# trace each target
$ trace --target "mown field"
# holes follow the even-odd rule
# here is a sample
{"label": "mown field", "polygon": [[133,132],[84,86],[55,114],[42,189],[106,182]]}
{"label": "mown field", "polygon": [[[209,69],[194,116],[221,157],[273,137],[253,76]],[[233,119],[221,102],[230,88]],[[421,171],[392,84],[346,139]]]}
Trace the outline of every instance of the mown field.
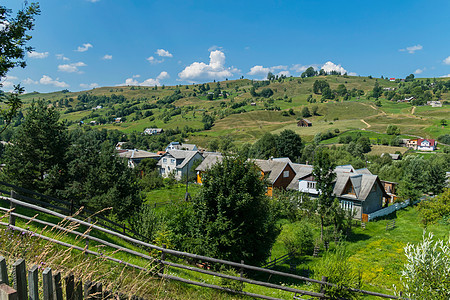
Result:
{"label": "mown field", "polygon": [[[270,88],[274,93],[270,98],[254,97],[249,93],[253,82],[247,79],[208,83],[210,94],[217,86],[228,94],[227,99],[222,96],[214,100],[207,100],[205,94],[199,92],[199,85],[184,85],[165,87],[133,87],[129,86],[96,88],[88,91],[74,92],[63,91],[45,94],[34,93],[22,95],[26,108],[32,100],[44,99],[61,111],[61,117],[72,123],[71,128],[75,128],[81,119],[86,124],[101,117],[111,117],[107,112],[123,109],[124,105],[129,107],[155,103],[179,90],[182,97],[168,106],[160,106],[138,110],[126,116],[126,121],[122,123],[109,123],[92,127],[111,130],[117,129],[125,133],[141,132],[148,127],[156,127],[166,129],[176,129],[191,128],[197,132],[189,133],[186,139],[205,148],[211,139],[227,136],[238,144],[253,142],[267,132],[278,133],[285,129],[290,129],[301,135],[305,141],[312,141],[315,134],[329,130],[337,130],[342,131],[367,129],[384,134],[388,125],[398,125],[402,134],[421,136],[427,138],[436,138],[441,135],[450,133],[450,126],[441,126],[441,119],[449,120],[450,106],[446,105],[438,109],[428,106],[414,107],[408,103],[399,103],[380,98],[380,106],[376,106],[374,99],[367,99],[376,81],[383,87],[397,87],[398,83],[367,77],[343,76],[330,76],[306,78],[286,78],[255,89],[258,94],[265,88]],[[320,95],[313,94],[313,84],[315,80],[326,80],[332,89],[336,89],[339,84],[344,84],[348,90],[355,89],[364,91],[365,95],[351,98],[346,102],[341,98],[320,103]],[[103,108],[94,112],[90,109],[96,104],[85,104],[86,109],[67,113],[72,109],[80,109],[81,104],[77,97],[85,94],[97,96],[123,95],[127,102],[120,104],[104,104]],[[317,115],[307,117],[314,125],[308,128],[296,127],[296,121],[302,117],[302,109],[307,106],[311,112],[313,106],[317,107]],[[213,116],[215,120],[213,127],[209,130],[203,130],[202,118],[204,114]],[[180,108],[182,113],[164,118],[173,108]],[[443,100],[450,101],[450,93],[446,92],[441,95]],[[307,99],[310,94],[316,103],[308,103]],[[148,111],[151,117],[140,116]],[[237,103],[239,108],[231,108]],[[64,101],[68,105],[61,105]]]}

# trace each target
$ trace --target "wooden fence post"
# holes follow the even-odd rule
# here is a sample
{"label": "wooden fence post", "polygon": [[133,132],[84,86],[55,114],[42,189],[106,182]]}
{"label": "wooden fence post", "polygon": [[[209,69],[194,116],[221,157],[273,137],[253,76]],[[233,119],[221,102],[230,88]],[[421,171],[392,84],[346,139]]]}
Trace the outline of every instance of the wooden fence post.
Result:
{"label": "wooden fence post", "polygon": [[0,299],[3,300],[17,300],[19,299],[17,293],[18,292],[6,284],[5,283],[1,283],[3,284],[0,284]]}
{"label": "wooden fence post", "polygon": [[[10,207],[11,211],[9,217],[9,225],[14,226],[15,226],[15,216],[12,215],[12,213],[14,210],[16,206],[15,203],[14,203],[10,201]],[[11,190],[11,198],[15,199],[17,198],[16,195],[15,191]]]}
{"label": "wooden fence post", "polygon": [[75,300],[82,300],[83,298],[83,285],[82,280],[83,279],[79,278],[76,283],[75,286]]}
{"label": "wooden fence post", "polygon": [[96,296],[95,298],[100,300],[103,299],[103,288],[102,283],[97,283],[96,286]]}
{"label": "wooden fence post", "polygon": [[[165,259],[166,255],[164,251],[162,251],[160,259],[162,261],[166,260]],[[164,271],[164,265],[165,264],[161,263],[160,266],[161,271],[160,271],[163,275]],[[162,244],[162,248],[166,249],[166,245],[164,244]]]}
{"label": "wooden fence post", "polygon": [[[240,269],[239,275],[240,273],[240,277],[243,277],[243,273],[244,269],[242,266]],[[241,264],[243,265],[244,264],[244,260],[241,260]]]}
{"label": "wooden fence post", "polygon": [[0,284],[3,283],[9,285],[9,282],[7,269],[6,260],[4,257],[0,256]]}
{"label": "wooden fence post", "polygon": [[61,281],[61,275],[60,271],[57,271],[54,275],[53,273],[52,280],[53,288],[54,300],[63,300],[63,295]]}
{"label": "wooden fence post", "polygon": [[28,271],[28,275],[29,295],[29,299],[32,300],[37,300],[39,299],[38,274],[38,267],[39,266],[35,265]]}
{"label": "wooden fence post", "polygon": [[92,296],[93,293],[95,288],[95,284],[88,280],[87,280],[85,284],[84,285],[84,299],[90,300],[95,299]]}
{"label": "wooden fence post", "polygon": [[[320,289],[320,293],[322,293],[322,295],[325,291],[325,285],[322,284]],[[322,276],[322,280],[320,281],[327,282],[327,278],[328,279],[326,276]],[[322,298],[320,299],[324,299],[326,298]]]}
{"label": "wooden fence post", "polygon": [[43,272],[43,299],[46,300],[53,300],[53,295],[52,278],[52,274],[51,269],[47,267]]}
{"label": "wooden fence post", "polygon": [[22,259],[18,259],[13,265],[13,270],[14,288],[17,292],[19,300],[20,299],[28,299],[27,286],[26,265],[24,260]]}
{"label": "wooden fence post", "polygon": [[75,290],[74,274],[68,274],[64,279],[66,287],[66,299],[69,300],[75,300],[74,296]]}

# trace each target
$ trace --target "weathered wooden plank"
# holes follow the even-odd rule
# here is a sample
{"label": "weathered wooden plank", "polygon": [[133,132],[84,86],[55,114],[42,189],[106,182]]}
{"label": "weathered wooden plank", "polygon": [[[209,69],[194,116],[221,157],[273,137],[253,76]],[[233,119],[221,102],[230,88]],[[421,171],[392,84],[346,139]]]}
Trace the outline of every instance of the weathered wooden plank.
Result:
{"label": "weathered wooden plank", "polygon": [[26,266],[25,261],[22,259],[18,259],[13,265],[13,275],[14,283],[13,288],[17,291],[18,297],[20,300],[24,299],[24,300],[28,299],[27,283]]}
{"label": "weathered wooden plank", "polygon": [[58,270],[52,277],[53,291],[53,299],[56,300],[63,300],[63,296],[61,280],[61,274]]}
{"label": "weathered wooden plank", "polygon": [[39,280],[38,271],[38,267],[39,266],[35,265],[28,270],[28,275],[29,295],[29,299],[32,300],[39,300],[39,284],[38,286]]}
{"label": "weathered wooden plank", "polygon": [[52,279],[52,273],[51,269],[47,267],[43,272],[43,299],[46,300],[54,300],[53,292]]}
{"label": "weathered wooden plank", "polygon": [[4,283],[1,283],[0,286],[0,300],[17,300],[19,299],[16,290]]}
{"label": "weathered wooden plank", "polygon": [[75,284],[74,275],[72,274],[70,274],[64,278],[66,289],[66,299],[69,300],[75,300]]}
{"label": "weathered wooden plank", "polygon": [[83,285],[82,280],[80,277],[75,284],[75,300],[82,300],[83,298]]}
{"label": "weathered wooden plank", "polygon": [[[9,224],[13,226],[15,226],[15,216],[10,213],[9,218]],[[10,208],[11,212],[14,211],[16,204],[12,201],[10,201]],[[16,199],[16,194],[12,189],[11,192],[11,198]]]}
{"label": "weathered wooden plank", "polygon": [[0,284],[3,283],[9,285],[9,282],[7,269],[6,260],[4,257],[0,256]]}
{"label": "weathered wooden plank", "polygon": [[99,300],[103,299],[103,286],[101,282],[100,282],[96,284],[95,295],[95,299],[101,299]]}
{"label": "weathered wooden plank", "polygon": [[94,299],[92,295],[94,291],[95,287],[95,284],[88,280],[87,280],[84,285],[84,299],[90,300]]}

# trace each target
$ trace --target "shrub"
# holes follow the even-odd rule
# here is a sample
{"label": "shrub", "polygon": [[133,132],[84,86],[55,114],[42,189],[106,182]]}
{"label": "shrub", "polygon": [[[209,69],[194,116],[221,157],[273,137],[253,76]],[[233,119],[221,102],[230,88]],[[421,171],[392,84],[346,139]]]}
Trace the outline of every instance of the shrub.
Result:
{"label": "shrub", "polygon": [[326,256],[315,266],[314,271],[316,278],[320,280],[322,276],[327,276],[327,281],[336,285],[335,287],[325,286],[324,291],[325,295],[329,296],[333,299],[341,298],[350,299],[358,299],[358,294],[348,290],[343,287],[358,289],[361,287],[362,283],[361,273],[356,268],[350,264],[346,250],[344,247],[338,247],[334,253],[328,252]]}
{"label": "shrub", "polygon": [[290,231],[284,231],[280,237],[289,253],[293,253],[298,255],[302,255],[311,254],[314,248],[314,242],[313,233],[311,227],[309,223],[303,222],[299,222],[294,224],[294,229]]}
{"label": "shrub", "polygon": [[450,299],[450,239],[445,242],[443,240],[433,241],[433,236],[431,232],[426,238],[425,234],[422,242],[416,245],[408,244],[404,249],[407,261],[401,273],[401,277],[402,289],[407,297],[413,299]]}

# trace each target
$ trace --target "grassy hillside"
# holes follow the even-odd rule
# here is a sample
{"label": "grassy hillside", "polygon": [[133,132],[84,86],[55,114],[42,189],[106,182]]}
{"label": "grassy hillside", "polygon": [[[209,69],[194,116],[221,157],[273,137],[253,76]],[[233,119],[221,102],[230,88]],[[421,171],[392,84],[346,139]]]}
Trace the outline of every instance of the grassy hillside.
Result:
{"label": "grassy hillside", "polygon": [[[125,133],[141,132],[148,127],[186,130],[188,140],[205,147],[212,138],[228,136],[237,143],[253,142],[266,132],[277,133],[285,129],[291,129],[299,134],[307,141],[311,141],[316,133],[338,129],[341,133],[350,130],[367,129],[384,134],[389,123],[399,126],[402,134],[418,135],[429,138],[436,138],[441,135],[450,133],[450,127],[441,125],[441,119],[447,119],[450,114],[450,105],[444,105],[440,109],[429,106],[414,107],[412,104],[386,100],[389,95],[383,95],[378,103],[370,96],[376,82],[383,88],[405,89],[413,83],[401,83],[366,77],[328,75],[309,78],[285,78],[268,83],[253,81],[244,79],[193,85],[185,85],[165,87],[105,87],[79,92],[60,91],[46,94],[32,93],[21,96],[27,108],[32,100],[43,99],[59,109],[63,117],[74,129],[82,120],[87,127],[92,120],[102,124],[92,126],[101,129],[116,129]],[[345,102],[343,96],[337,96],[332,100],[322,100],[320,94],[313,93],[313,85],[316,80],[326,81],[334,92],[343,83],[350,95]],[[313,127],[303,128],[296,126],[297,119],[302,118],[302,109],[307,106],[311,111],[314,106],[318,108],[316,116],[307,117],[313,122]],[[204,115],[210,115],[215,119],[214,126],[209,130],[203,130],[204,126],[202,122]],[[440,100],[450,102],[450,94],[445,87]],[[422,84],[432,94],[432,85],[421,79],[414,84]],[[269,88],[274,94],[267,98],[257,94]],[[121,123],[114,123],[114,117],[121,117],[126,120]],[[216,90],[218,90],[215,100],[208,100]],[[440,78],[436,82],[446,82],[450,79]],[[251,90],[253,86],[257,87],[253,96]],[[100,104],[102,109],[92,110]],[[307,103],[308,96],[314,103]]]}

